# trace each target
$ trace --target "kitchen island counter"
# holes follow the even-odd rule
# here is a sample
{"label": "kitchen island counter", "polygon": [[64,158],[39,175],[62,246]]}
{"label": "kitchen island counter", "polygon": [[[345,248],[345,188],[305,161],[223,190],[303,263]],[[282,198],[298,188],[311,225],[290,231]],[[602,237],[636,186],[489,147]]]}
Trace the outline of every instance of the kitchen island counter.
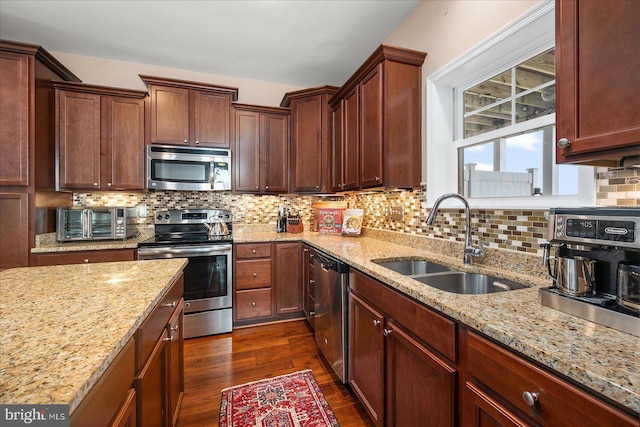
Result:
{"label": "kitchen island counter", "polygon": [[[461,252],[455,258],[449,256],[446,242],[437,242],[426,250],[369,237],[348,237],[310,232],[298,234],[267,232],[233,232],[234,243],[299,240],[323,251],[412,298],[494,339],[508,347],[636,412],[640,412],[640,370],[638,364],[640,348],[640,338],[542,306],[538,301],[538,288],[551,285],[551,281],[543,276],[529,276],[520,272],[527,271],[526,266],[513,265],[510,272],[486,266],[463,266]],[[370,260],[391,258],[422,258],[442,263],[456,269],[492,274],[531,286],[525,289],[482,295],[464,295],[442,291],[380,266]],[[413,237],[397,233],[399,243]]]}
{"label": "kitchen island counter", "polygon": [[67,265],[10,269],[0,272],[0,404],[67,404],[71,414],[182,272],[187,261],[183,259],[156,260]]}

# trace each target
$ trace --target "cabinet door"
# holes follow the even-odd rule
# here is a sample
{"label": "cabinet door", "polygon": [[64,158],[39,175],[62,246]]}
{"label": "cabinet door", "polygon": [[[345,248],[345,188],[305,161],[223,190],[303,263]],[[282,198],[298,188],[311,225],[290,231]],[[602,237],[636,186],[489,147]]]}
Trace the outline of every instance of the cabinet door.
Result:
{"label": "cabinet door", "polygon": [[349,383],[369,414],[375,425],[379,427],[384,425],[384,337],[383,333],[384,323],[384,317],[354,294],[350,294],[349,302]]}
{"label": "cabinet door", "polygon": [[44,253],[35,255],[35,265],[40,266],[61,265],[86,263],[95,263],[125,261],[134,261],[136,256],[135,249],[114,249],[110,250],[78,251],[56,253]]}
{"label": "cabinet door", "polygon": [[185,145],[189,144],[189,89],[150,85],[149,89],[150,97],[150,115],[151,143],[164,144],[174,144]]}
{"label": "cabinet door", "polygon": [[469,403],[471,410],[469,426],[478,427],[525,427],[529,425],[514,415],[502,405],[474,385],[473,383],[467,382],[465,391],[468,396]]}
{"label": "cabinet door", "polygon": [[29,60],[28,56],[5,52],[0,52],[0,159],[2,159],[2,166],[0,170],[0,185],[7,186],[28,186],[29,158]]}
{"label": "cabinet door", "polygon": [[434,426],[453,426],[455,421],[456,383],[456,372],[432,353],[392,322],[388,322],[386,328],[387,332],[386,351],[386,426],[398,426],[396,427],[425,425]]}
{"label": "cabinet door", "polygon": [[314,267],[312,251],[311,247],[307,245],[303,245],[302,268],[302,278],[303,288],[302,292],[303,304],[303,312],[313,330],[314,327],[314,311],[315,307],[314,292]]}
{"label": "cabinet door", "polygon": [[235,154],[234,152],[235,172],[234,174],[235,182],[234,190],[238,192],[258,192],[260,189],[260,114],[256,112],[240,110],[236,110],[235,129]]}
{"label": "cabinet door", "polygon": [[302,250],[301,243],[277,243],[275,260],[276,264],[275,272],[276,276],[275,284],[276,288],[276,314],[281,315],[293,313],[298,313],[302,311]]}
{"label": "cabinet door", "polygon": [[24,193],[0,193],[0,254],[0,270],[19,267],[27,267],[29,264],[30,236],[29,229],[29,195]]}
{"label": "cabinet door", "polygon": [[59,162],[58,184],[60,189],[100,189],[100,139],[101,131],[100,124],[101,106],[100,95],[95,94],[67,91],[57,91],[57,138]]}
{"label": "cabinet door", "polygon": [[141,370],[135,380],[135,387],[138,398],[137,403],[137,425],[141,427],[151,427],[166,426],[166,412],[165,412],[167,397],[166,377],[167,373],[167,330],[164,329],[146,363]]}
{"label": "cabinet door", "polygon": [[640,155],[640,118],[637,107],[637,100],[640,96],[640,80],[638,73],[640,66],[640,45],[629,40],[637,31],[637,23],[640,16],[640,1],[597,2],[556,1],[557,97],[557,139],[567,138],[571,144],[565,148],[557,147],[557,159],[558,163],[604,159],[611,156],[605,150],[619,150],[618,158],[628,155]]}
{"label": "cabinet door", "polygon": [[144,100],[121,97],[113,97],[109,96],[103,98],[106,107],[103,111],[103,128],[105,128],[103,135],[102,176],[102,188],[116,190],[143,190],[145,186],[145,155],[144,122],[145,104]]}
{"label": "cabinet door", "polygon": [[269,192],[285,193],[288,192],[288,116],[277,114],[261,114],[261,129],[263,140],[264,174],[264,191]]}
{"label": "cabinet door", "polygon": [[359,153],[360,141],[359,132],[360,124],[358,87],[355,87],[352,91],[345,96],[344,106],[343,149],[343,183],[342,190],[358,189],[360,186],[360,157]]}
{"label": "cabinet door", "polygon": [[364,188],[383,185],[382,153],[383,147],[383,138],[382,127],[383,123],[382,110],[382,101],[383,97],[382,90],[382,65],[377,65],[362,81],[360,85],[360,155],[361,177],[361,187]]}
{"label": "cabinet door", "polygon": [[344,160],[344,133],[343,126],[344,122],[343,117],[343,105],[344,101],[341,101],[332,113],[332,148],[331,152],[332,156],[331,179],[332,191],[338,192],[343,190],[344,176],[344,168],[343,164]]}
{"label": "cabinet door", "polygon": [[167,353],[168,357],[168,418],[169,426],[173,426],[177,425],[178,413],[184,394],[184,337],[183,328],[184,306],[184,301],[182,298],[167,325],[170,340]]}
{"label": "cabinet door", "polygon": [[325,148],[323,144],[323,135],[322,130],[324,106],[322,102],[322,95],[318,95],[297,100],[292,103],[291,118],[291,160],[289,169],[291,173],[291,191],[296,192],[319,192],[324,182],[323,177],[326,173],[323,169],[323,162],[327,161]]}
{"label": "cabinet door", "polygon": [[193,137],[195,145],[202,146],[223,147],[228,148],[230,145],[230,113],[231,97],[227,95],[204,91],[192,91],[193,107]]}
{"label": "cabinet door", "polygon": [[127,393],[120,407],[116,413],[114,417],[109,424],[109,427],[136,427],[136,394],[135,389],[131,388]]}

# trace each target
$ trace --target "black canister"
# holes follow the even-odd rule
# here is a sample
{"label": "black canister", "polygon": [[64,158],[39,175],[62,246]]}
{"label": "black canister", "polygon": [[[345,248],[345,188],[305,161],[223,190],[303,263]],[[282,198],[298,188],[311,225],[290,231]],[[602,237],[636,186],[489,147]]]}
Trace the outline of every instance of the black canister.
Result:
{"label": "black canister", "polygon": [[617,303],[622,306],[635,312],[640,314],[640,265],[620,262],[618,266],[617,277]]}

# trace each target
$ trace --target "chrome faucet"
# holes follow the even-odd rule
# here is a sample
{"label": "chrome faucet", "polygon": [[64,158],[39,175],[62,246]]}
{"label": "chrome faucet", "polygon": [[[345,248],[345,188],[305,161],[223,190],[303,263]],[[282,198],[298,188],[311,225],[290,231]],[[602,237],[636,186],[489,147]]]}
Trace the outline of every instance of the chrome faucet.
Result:
{"label": "chrome faucet", "polygon": [[485,254],[484,253],[483,246],[480,240],[477,241],[478,245],[477,247],[472,244],[471,233],[471,220],[470,207],[466,199],[458,193],[448,193],[439,197],[435,202],[432,210],[427,218],[426,223],[428,225],[432,225],[436,217],[439,206],[444,199],[453,198],[457,198],[463,202],[465,209],[466,222],[464,256],[464,264],[471,264],[471,257],[483,258]]}

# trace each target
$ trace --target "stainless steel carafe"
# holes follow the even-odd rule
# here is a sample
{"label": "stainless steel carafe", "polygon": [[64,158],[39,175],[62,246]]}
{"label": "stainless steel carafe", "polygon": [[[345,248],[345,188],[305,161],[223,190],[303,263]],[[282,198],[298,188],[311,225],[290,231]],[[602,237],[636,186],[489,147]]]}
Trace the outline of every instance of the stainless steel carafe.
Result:
{"label": "stainless steel carafe", "polygon": [[574,256],[570,257],[557,255],[562,245],[555,250],[554,268],[552,272],[549,256],[549,246],[545,246],[545,252],[544,261],[547,265],[549,274],[554,280],[559,291],[562,293],[573,296],[581,296],[594,295],[596,290],[595,283],[595,270],[596,260],[580,256]]}

